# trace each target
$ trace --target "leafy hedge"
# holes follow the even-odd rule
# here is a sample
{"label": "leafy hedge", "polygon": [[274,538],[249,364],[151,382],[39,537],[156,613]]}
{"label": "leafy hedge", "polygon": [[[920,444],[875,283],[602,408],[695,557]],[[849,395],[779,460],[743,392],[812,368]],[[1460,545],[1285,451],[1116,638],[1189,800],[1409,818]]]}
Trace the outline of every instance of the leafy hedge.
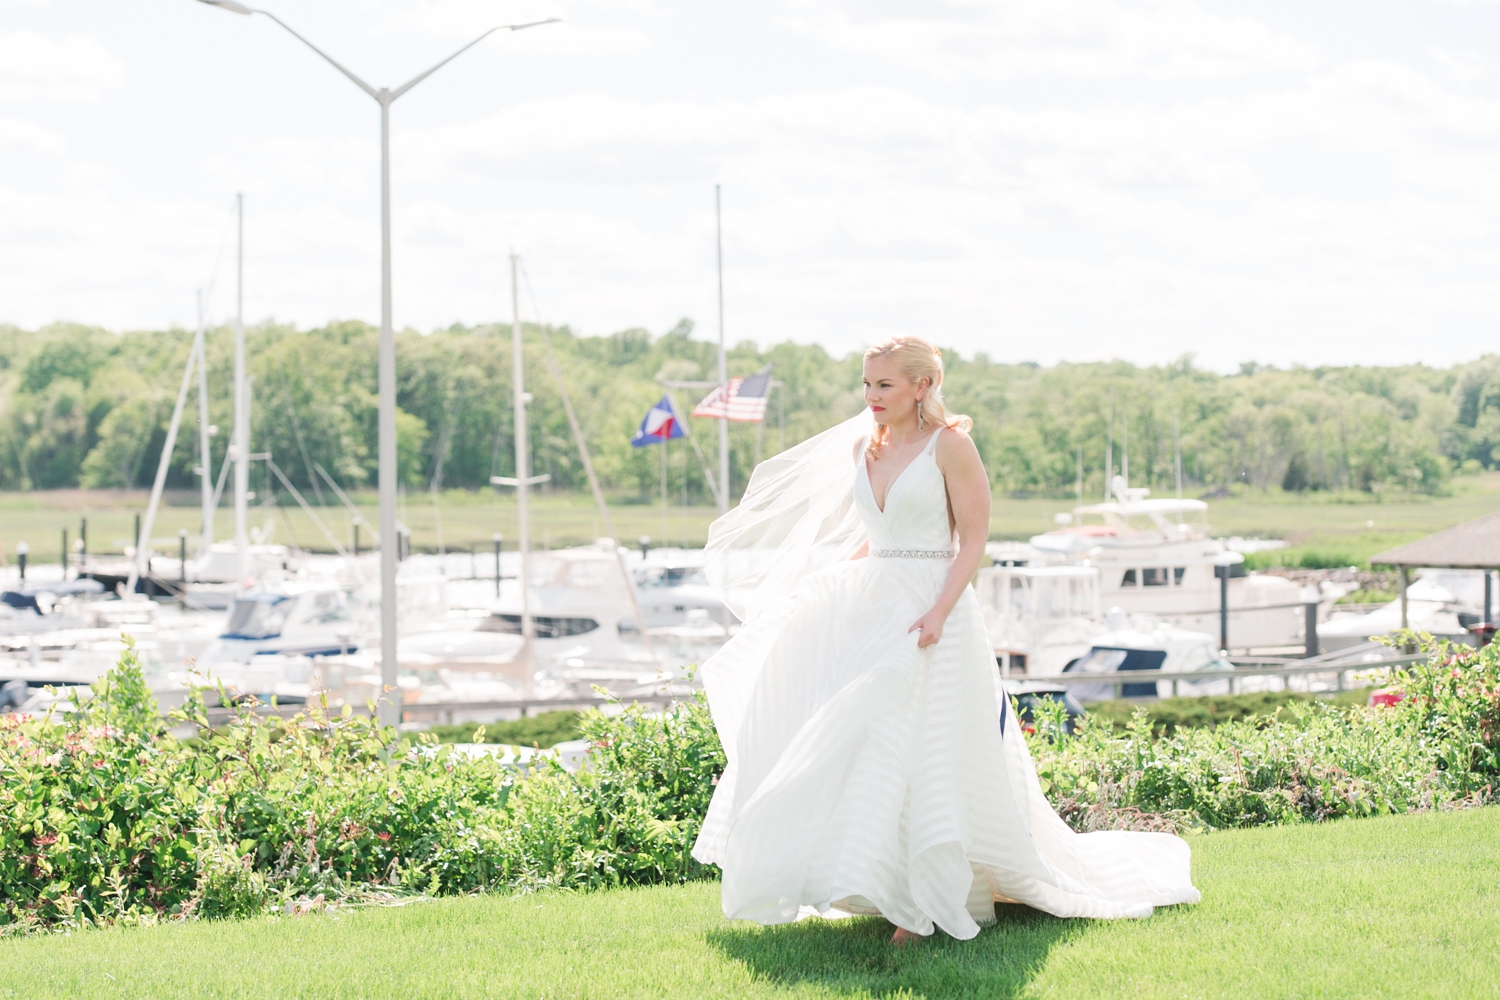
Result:
{"label": "leafy hedge", "polygon": [[561,742],[579,739],[582,734],[580,727],[583,712],[571,710],[541,712],[537,715],[478,726],[474,723],[438,724],[427,730],[441,742],[477,742],[547,748]]}
{"label": "leafy hedge", "polygon": [[546,759],[519,773],[488,755],[469,756],[430,738],[413,742],[348,709],[334,716],[317,706],[290,719],[260,718],[244,707],[225,725],[211,728],[198,701],[177,715],[198,722],[202,738],[184,743],[160,730],[132,650],[128,650],[79,711],[61,720],[10,715],[0,719],[0,919],[10,930],[175,917],[238,915],[373,892],[459,893],[483,888],[590,887],[690,879],[712,874],[688,855],[723,759],[704,705],[689,702],[660,717],[631,708],[612,718],[590,712],[581,726],[596,748],[589,769],[574,774]]}
{"label": "leafy hedge", "polygon": [[1433,641],[1431,636],[1408,634],[1397,639],[1417,643],[1433,654],[1430,661],[1401,675],[1396,685],[1405,697],[1392,707],[1337,706],[1322,702],[1291,703],[1272,715],[1222,723],[1214,728],[1182,728],[1162,736],[1145,708],[1139,709],[1122,734],[1110,726],[1084,723],[1071,738],[1062,735],[1060,711],[1041,721],[1032,746],[1040,779],[1060,813],[1077,829],[1128,827],[1207,829],[1316,821],[1344,817],[1462,807],[1495,801],[1500,768],[1500,645],[1477,650]]}
{"label": "leafy hedge", "polygon": [[1144,710],[1156,736],[1170,735],[1183,728],[1213,728],[1224,723],[1274,715],[1278,709],[1319,701],[1345,705],[1365,704],[1369,694],[1368,689],[1352,689],[1330,697],[1292,691],[1271,691],[1226,695],[1182,696],[1144,702],[1132,699],[1114,699],[1086,704],[1090,724],[1110,726],[1120,733],[1126,730],[1137,712]]}
{"label": "leafy hedge", "polygon": [[[116,668],[77,711],[61,719],[0,716],[0,933],[169,918],[234,916],[361,897],[681,881],[715,875],[688,855],[725,759],[701,699],[655,717],[632,707],[612,717],[586,712],[579,725],[594,747],[588,768],[574,774],[545,759],[523,772],[425,736],[414,742],[347,710],[333,716],[317,705],[287,721],[241,709],[227,724],[213,728],[194,699],[176,717],[197,722],[201,736],[185,743],[164,732],[129,647]],[[1039,713],[1031,745],[1044,790],[1074,828],[1210,829],[1459,807],[1493,801],[1500,776],[1500,645],[1477,651],[1407,635],[1434,653],[1431,662],[1400,677],[1405,699],[1389,709],[1314,703],[1290,704],[1275,714],[1161,734],[1142,710],[1120,732],[1107,724],[1084,724],[1072,738],[1063,734],[1061,712]]]}

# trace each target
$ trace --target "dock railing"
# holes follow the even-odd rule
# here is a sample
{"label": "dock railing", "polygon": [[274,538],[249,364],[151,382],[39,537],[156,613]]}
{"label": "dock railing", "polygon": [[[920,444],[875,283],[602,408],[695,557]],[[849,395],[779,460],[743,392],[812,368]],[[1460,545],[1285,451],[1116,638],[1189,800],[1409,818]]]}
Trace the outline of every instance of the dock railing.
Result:
{"label": "dock railing", "polygon": [[1179,696],[1179,682],[1208,681],[1229,681],[1231,695],[1241,693],[1246,678],[1282,678],[1280,690],[1288,690],[1291,677],[1330,676],[1335,691],[1349,690],[1351,674],[1392,669],[1428,660],[1427,654],[1394,657],[1370,662],[1321,662],[1317,659],[1278,661],[1271,658],[1256,658],[1253,662],[1239,661],[1233,670],[1213,670],[1165,673],[1159,670],[1121,671],[1103,674],[1065,674],[1049,677],[1010,678],[1021,683],[1054,684],[1067,687],[1114,685],[1116,698],[1122,697],[1122,689],[1128,685],[1171,683],[1173,697]]}

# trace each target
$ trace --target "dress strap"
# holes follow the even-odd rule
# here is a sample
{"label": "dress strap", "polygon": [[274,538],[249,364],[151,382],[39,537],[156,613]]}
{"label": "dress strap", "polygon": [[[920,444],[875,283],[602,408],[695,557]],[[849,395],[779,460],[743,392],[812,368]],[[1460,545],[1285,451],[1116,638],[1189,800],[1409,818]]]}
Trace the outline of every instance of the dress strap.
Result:
{"label": "dress strap", "polygon": [[933,432],[928,442],[924,447],[922,454],[927,455],[934,454],[937,440],[941,433],[942,429],[941,426],[937,431]]}

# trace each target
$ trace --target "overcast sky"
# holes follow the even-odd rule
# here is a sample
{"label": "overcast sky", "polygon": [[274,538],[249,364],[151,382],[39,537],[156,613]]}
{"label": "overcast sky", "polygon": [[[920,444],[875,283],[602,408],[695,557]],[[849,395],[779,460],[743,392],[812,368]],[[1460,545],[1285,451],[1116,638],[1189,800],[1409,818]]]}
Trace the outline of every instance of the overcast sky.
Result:
{"label": "overcast sky", "polygon": [[[1453,363],[1498,349],[1500,285],[1500,5],[1409,0],[1206,2],[1187,0],[765,0],[759,3],[658,0],[282,0],[270,10],[375,85],[397,85],[493,24],[558,15],[565,23],[488,38],[392,106],[395,323],[421,329],[507,317],[506,252],[524,255],[543,319],[598,334],[638,325],[660,332],[685,315],[715,336],[713,185],[723,184],[726,322],[729,340],[819,342],[838,354],[901,330],[1004,360],[1170,360],[1188,352],[1218,371],[1241,363]],[[217,273],[209,310],[219,320],[233,311],[232,247],[223,244],[236,190],[246,196],[245,317],[316,325],[334,317],[379,320],[378,106],[271,20],[228,13],[188,0],[0,0],[0,319],[31,328],[60,318],[124,329],[194,323],[194,293]]]}

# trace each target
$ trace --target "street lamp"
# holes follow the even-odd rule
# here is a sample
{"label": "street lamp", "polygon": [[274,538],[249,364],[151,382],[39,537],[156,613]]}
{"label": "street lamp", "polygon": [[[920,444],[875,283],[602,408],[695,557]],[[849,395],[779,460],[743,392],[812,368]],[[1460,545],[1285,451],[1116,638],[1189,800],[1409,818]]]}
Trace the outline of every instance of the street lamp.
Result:
{"label": "street lamp", "polygon": [[[265,9],[252,8],[234,0],[198,0],[203,3],[242,15],[260,14],[272,20],[327,61],[379,104],[381,125],[381,324],[378,359],[378,485],[380,517],[382,688],[393,691],[397,682],[396,573],[397,569],[396,480],[397,453],[395,423],[395,356],[392,318],[389,149],[389,105],[447,63],[498,30],[516,31],[556,22],[559,18],[493,27],[430,68],[395,89],[371,86]],[[380,721],[390,726],[399,722],[399,706],[383,696],[380,702]]]}

